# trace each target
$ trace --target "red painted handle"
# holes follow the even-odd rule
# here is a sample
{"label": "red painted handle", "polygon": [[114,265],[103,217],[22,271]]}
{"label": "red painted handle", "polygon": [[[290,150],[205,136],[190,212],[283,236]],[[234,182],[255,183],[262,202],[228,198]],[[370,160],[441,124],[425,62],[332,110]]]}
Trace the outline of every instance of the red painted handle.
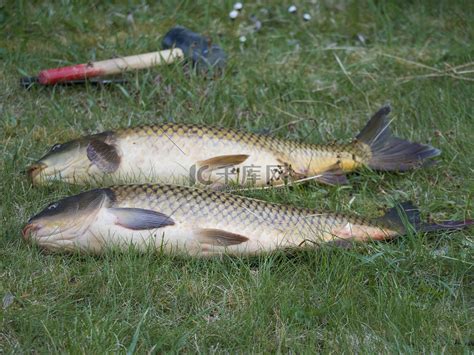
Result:
{"label": "red painted handle", "polygon": [[76,65],[52,69],[49,69],[41,71],[38,76],[39,83],[46,85],[51,85],[60,82],[96,77],[104,74],[104,71],[93,66],[93,64],[80,64]]}
{"label": "red painted handle", "polygon": [[65,67],[44,70],[39,73],[38,78],[39,83],[45,85],[51,85],[60,82],[65,82],[73,80],[78,80],[100,76],[118,74],[127,71],[148,68],[154,66],[173,62],[185,56],[180,48],[174,48],[166,50],[125,57],[121,57],[102,61],[93,62],[86,64],[81,64]]}

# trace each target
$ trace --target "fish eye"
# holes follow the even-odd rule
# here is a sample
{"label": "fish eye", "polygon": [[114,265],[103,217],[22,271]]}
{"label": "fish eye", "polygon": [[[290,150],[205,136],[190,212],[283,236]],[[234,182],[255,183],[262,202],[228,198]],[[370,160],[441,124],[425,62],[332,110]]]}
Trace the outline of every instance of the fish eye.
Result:
{"label": "fish eye", "polygon": [[51,149],[51,151],[55,151],[61,148],[63,146],[60,144],[54,144]]}
{"label": "fish eye", "polygon": [[57,208],[59,204],[57,203],[53,203],[46,208],[49,210],[53,210]]}

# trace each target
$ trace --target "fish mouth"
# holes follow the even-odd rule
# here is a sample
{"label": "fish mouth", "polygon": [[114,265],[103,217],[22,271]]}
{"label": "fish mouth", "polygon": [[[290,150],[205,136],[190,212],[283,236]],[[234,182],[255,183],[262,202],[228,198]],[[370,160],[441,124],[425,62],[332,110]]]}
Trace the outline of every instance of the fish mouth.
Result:
{"label": "fish mouth", "polygon": [[43,163],[39,163],[39,162],[31,165],[26,169],[26,173],[28,178],[31,182],[34,185],[36,182],[36,177],[43,171],[47,168],[47,165]]}
{"label": "fish mouth", "polygon": [[28,223],[22,230],[23,239],[27,242],[31,242],[33,244],[39,246],[43,250],[52,251],[63,250],[68,251],[66,250],[74,251],[72,237],[60,237],[58,238],[56,234],[45,236],[37,235],[41,230],[42,226],[38,224],[32,223]]}
{"label": "fish mouth", "polygon": [[26,241],[28,241],[33,233],[37,232],[40,228],[39,224],[29,223],[23,228],[22,232],[23,238]]}
{"label": "fish mouth", "polygon": [[[34,239],[36,241],[45,240],[49,239],[54,238],[54,240],[58,239],[58,235],[60,234],[60,230],[57,228],[51,231],[46,235],[42,235],[39,233],[43,227],[40,223],[28,222],[22,230],[22,235],[24,240],[27,241]],[[60,240],[65,240],[72,239],[67,237],[61,236]]]}
{"label": "fish mouth", "polygon": [[28,179],[34,186],[43,184],[49,181],[58,180],[74,183],[74,182],[79,181],[82,175],[87,174],[87,170],[90,166],[83,166],[80,161],[71,160],[62,164],[61,167],[55,167],[54,162],[52,165],[42,162],[37,162],[27,167],[25,171]]}

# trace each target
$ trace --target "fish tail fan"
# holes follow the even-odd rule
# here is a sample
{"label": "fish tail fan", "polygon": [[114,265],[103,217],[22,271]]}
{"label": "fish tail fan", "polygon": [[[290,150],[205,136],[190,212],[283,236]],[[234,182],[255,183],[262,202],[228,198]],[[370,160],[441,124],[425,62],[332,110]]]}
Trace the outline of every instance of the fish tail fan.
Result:
{"label": "fish tail fan", "polygon": [[406,234],[409,230],[411,225],[412,230],[416,232],[430,232],[439,231],[460,230],[468,227],[474,224],[474,220],[456,221],[445,221],[437,223],[425,223],[421,221],[419,209],[414,206],[412,202],[405,202],[389,210],[385,215],[375,220],[377,222],[384,225],[393,230],[397,231],[401,234]]}
{"label": "fish tail fan", "polygon": [[334,236],[334,240],[327,242],[336,246],[346,248],[352,247],[354,242],[360,242],[390,240],[415,232],[451,231],[464,229],[474,225],[474,220],[456,221],[446,221],[438,223],[425,223],[421,221],[419,210],[410,202],[404,202],[389,210],[384,216],[374,219],[368,224],[365,223],[359,224],[346,223],[343,227],[339,226],[331,230],[331,234]]}
{"label": "fish tail fan", "polygon": [[467,220],[463,221],[445,221],[437,223],[430,223],[432,224],[426,223],[422,224],[419,228],[418,231],[425,232],[442,231],[455,230],[460,230],[468,227],[474,224],[474,220]]}
{"label": "fish tail fan", "polygon": [[385,105],[374,114],[369,121],[356,138],[357,142],[361,142],[367,145],[370,149],[369,159],[365,163],[372,169],[386,171],[405,171],[417,168],[433,161],[426,160],[440,155],[441,151],[428,145],[407,141],[393,135],[389,126],[390,122],[388,118],[391,109],[389,105]]}

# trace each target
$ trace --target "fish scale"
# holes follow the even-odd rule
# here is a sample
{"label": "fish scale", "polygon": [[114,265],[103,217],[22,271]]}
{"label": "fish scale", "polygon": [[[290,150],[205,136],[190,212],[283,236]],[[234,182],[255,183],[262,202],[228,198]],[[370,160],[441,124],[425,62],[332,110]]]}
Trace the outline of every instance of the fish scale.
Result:
{"label": "fish scale", "polygon": [[199,189],[190,189],[186,187],[161,185],[128,185],[110,187],[115,197],[113,207],[130,207],[157,210],[177,220],[185,220],[190,219],[198,223],[197,221],[206,220],[211,224],[215,221],[216,226],[228,225],[241,230],[260,230],[263,224],[274,232],[282,234],[289,233],[301,234],[297,239],[301,241],[305,239],[324,240],[335,237],[329,232],[334,225],[343,225],[348,223],[363,224],[368,222],[364,219],[336,214],[317,214],[314,210],[284,205],[280,205],[234,195]]}
{"label": "fish scale", "polygon": [[202,125],[190,124],[174,124],[150,125],[145,125],[128,128],[116,131],[115,135],[117,139],[122,139],[134,135],[147,138],[153,140],[157,137],[162,138],[166,134],[167,138],[178,139],[190,139],[195,140],[195,143],[207,143],[210,141],[214,143],[223,145],[242,144],[248,144],[252,146],[256,149],[261,148],[273,150],[286,155],[290,154],[297,149],[302,151],[306,155],[321,155],[334,154],[338,151],[347,151],[351,153],[361,153],[362,150],[354,147],[350,144],[339,144],[333,143],[326,145],[313,144],[301,142],[286,140],[276,137],[261,135],[238,130],[229,129],[220,127],[211,127]]}

